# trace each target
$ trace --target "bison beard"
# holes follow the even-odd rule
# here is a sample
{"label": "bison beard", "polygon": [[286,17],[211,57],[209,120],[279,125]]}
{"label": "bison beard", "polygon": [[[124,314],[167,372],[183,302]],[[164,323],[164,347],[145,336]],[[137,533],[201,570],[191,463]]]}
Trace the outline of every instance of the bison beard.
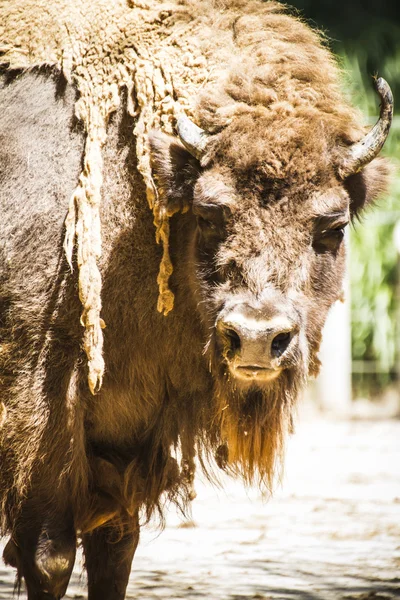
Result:
{"label": "bison beard", "polygon": [[295,406],[299,393],[305,383],[308,371],[307,361],[300,357],[295,367],[285,369],[279,377],[262,387],[253,383],[243,385],[237,382],[229,373],[225,365],[221,361],[215,349],[211,354],[210,366],[215,378],[215,389],[214,394],[216,414],[214,419],[216,439],[223,441],[214,454],[218,466],[232,475],[241,476],[247,484],[255,483],[268,488],[272,493],[274,481],[280,478],[287,434],[292,432]]}
{"label": "bison beard", "polygon": [[[227,392],[225,385],[217,391],[219,407],[217,418],[219,422],[221,437],[226,440],[226,465],[219,463],[233,474],[242,476],[244,480],[249,483],[255,482],[267,485],[271,491],[276,474],[279,474],[286,435],[291,429],[293,415],[292,410],[297,394],[297,385],[295,377],[290,377],[288,374],[276,383],[272,384],[272,389],[266,391],[253,387],[245,393],[237,389],[231,389]],[[222,446],[218,450],[218,456],[222,454]]]}

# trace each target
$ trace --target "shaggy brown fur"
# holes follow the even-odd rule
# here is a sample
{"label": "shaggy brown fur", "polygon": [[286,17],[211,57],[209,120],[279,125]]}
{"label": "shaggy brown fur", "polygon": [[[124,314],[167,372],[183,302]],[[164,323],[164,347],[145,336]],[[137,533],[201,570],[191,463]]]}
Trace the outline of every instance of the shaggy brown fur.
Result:
{"label": "shaggy brown fur", "polygon": [[[340,95],[338,68],[319,35],[274,3],[240,0],[225,2],[87,2],[60,0],[47,5],[31,0],[22,4],[9,1],[0,11],[5,69],[0,94],[1,170],[0,373],[0,486],[1,532],[22,540],[26,518],[37,524],[39,540],[47,528],[43,515],[64,515],[71,545],[71,520],[90,548],[88,533],[107,523],[120,530],[121,538],[137,530],[137,512],[143,508],[149,516],[168,497],[185,506],[193,496],[194,457],[215,455],[219,465],[249,481],[257,480],[271,486],[279,464],[287,432],[291,430],[295,400],[308,375],[318,372],[318,349],[323,325],[330,306],[340,296],[345,252],[339,228],[386,188],[387,165],[378,159],[342,183],[336,165],[347,146],[364,134],[357,114]],[[269,319],[277,308],[295,317],[299,330],[296,343],[280,358],[281,375],[272,382],[245,384],[231,376],[226,346],[217,331],[216,322],[228,304],[253,307]],[[201,165],[172,135],[175,119],[184,110],[212,135]],[[104,330],[105,375],[103,379],[102,318],[107,326]],[[82,336],[77,288],[84,308]],[[163,247],[154,244],[153,220]],[[68,262],[78,265],[79,274],[70,271]],[[89,362],[89,392],[84,352]]]}

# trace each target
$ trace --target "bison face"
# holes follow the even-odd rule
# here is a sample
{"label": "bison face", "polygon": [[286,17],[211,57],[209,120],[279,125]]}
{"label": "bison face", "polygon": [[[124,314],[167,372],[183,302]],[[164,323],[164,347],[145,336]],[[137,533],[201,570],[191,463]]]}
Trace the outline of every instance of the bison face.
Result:
{"label": "bison face", "polygon": [[[275,453],[282,443],[284,429],[289,426],[292,405],[307,375],[317,373],[319,362],[317,356],[322,330],[329,308],[341,295],[345,261],[344,231],[350,220],[379,188],[385,170],[377,160],[360,173],[342,182],[328,162],[314,169],[293,169],[283,178],[271,178],[265,165],[268,158],[248,169],[243,153],[234,159],[226,160],[228,153],[214,152],[211,159],[199,162],[172,138],[155,133],[151,140],[154,172],[160,192],[169,213],[188,206],[195,222],[190,248],[192,270],[188,275],[207,334],[206,353],[214,379],[218,418],[224,440],[228,443],[227,460],[251,478],[255,470],[267,479],[271,476]],[[318,156],[312,154],[307,160],[318,162]]]}
{"label": "bison face", "polygon": [[[248,169],[240,157],[236,164],[225,165],[223,159],[210,161],[203,167],[173,138],[155,132],[151,138],[153,171],[168,214],[187,209],[192,211],[196,224],[191,245],[193,271],[190,275],[193,290],[198,299],[199,311],[208,331],[213,332],[208,344],[214,370],[218,365],[218,374],[238,386],[268,386],[287,371],[300,368],[303,374],[315,374],[318,367],[317,353],[323,325],[329,308],[341,295],[345,253],[344,232],[349,222],[382,189],[382,181],[386,176],[386,165],[378,160],[343,182],[339,181],[332,166],[326,164],[317,172],[288,173],[287,179],[272,179],[265,175],[265,167]],[[317,160],[317,156],[310,156],[310,161]]]}
{"label": "bison face", "polygon": [[232,173],[216,165],[200,176],[194,187],[193,210],[198,224],[193,250],[195,256],[197,293],[202,298],[199,307],[212,335],[210,339],[210,351],[213,357],[214,370],[219,365],[219,375],[238,388],[245,389],[250,387],[271,388],[280,380],[285,380],[285,390],[289,387],[288,379],[302,381],[309,370],[315,372],[321,330],[328,309],[340,294],[344,263],[343,234],[349,219],[349,200],[347,194],[338,187],[323,193],[319,191],[305,196],[295,190],[271,189],[270,182],[256,182],[250,174],[247,181],[235,181]]}

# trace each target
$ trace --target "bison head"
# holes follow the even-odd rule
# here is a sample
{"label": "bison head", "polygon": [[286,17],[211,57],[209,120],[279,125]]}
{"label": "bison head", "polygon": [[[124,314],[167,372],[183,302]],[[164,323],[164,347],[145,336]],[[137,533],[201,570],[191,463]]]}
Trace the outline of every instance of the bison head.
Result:
{"label": "bison head", "polygon": [[270,483],[277,454],[282,446],[285,430],[290,428],[293,403],[307,375],[318,373],[318,352],[322,330],[329,308],[341,295],[345,261],[344,231],[349,222],[384,188],[388,168],[384,161],[374,159],[382,146],[390,124],[392,100],[387,84],[379,80],[379,89],[382,99],[381,117],[374,129],[358,143],[345,145],[330,137],[327,125],[323,121],[285,117],[278,124],[270,122],[268,115],[248,112],[237,117],[218,133],[210,136],[184,117],[178,121],[179,140],[157,133],[152,134],[151,143],[154,175],[169,214],[188,207],[193,215],[193,231],[189,249],[192,268],[188,275],[207,337],[205,353],[215,380],[217,439],[223,442],[217,452],[219,461],[241,472],[250,480],[256,472]]}

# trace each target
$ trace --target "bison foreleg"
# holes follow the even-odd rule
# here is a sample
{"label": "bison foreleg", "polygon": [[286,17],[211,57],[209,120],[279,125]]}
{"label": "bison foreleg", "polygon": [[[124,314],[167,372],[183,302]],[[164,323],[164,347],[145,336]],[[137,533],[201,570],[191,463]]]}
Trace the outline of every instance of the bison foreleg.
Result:
{"label": "bison foreleg", "polygon": [[139,524],[133,528],[120,532],[109,526],[105,526],[95,529],[92,533],[83,535],[83,543],[88,580],[88,600],[124,600],[133,558],[139,539]]}
{"label": "bison foreleg", "polygon": [[67,518],[61,514],[49,521],[45,521],[40,524],[36,523],[32,515],[27,514],[17,528],[14,537],[7,544],[3,555],[4,561],[17,569],[19,580],[24,579],[29,600],[58,600],[63,597],[66,591],[75,561],[76,545],[76,539],[72,515]]}

